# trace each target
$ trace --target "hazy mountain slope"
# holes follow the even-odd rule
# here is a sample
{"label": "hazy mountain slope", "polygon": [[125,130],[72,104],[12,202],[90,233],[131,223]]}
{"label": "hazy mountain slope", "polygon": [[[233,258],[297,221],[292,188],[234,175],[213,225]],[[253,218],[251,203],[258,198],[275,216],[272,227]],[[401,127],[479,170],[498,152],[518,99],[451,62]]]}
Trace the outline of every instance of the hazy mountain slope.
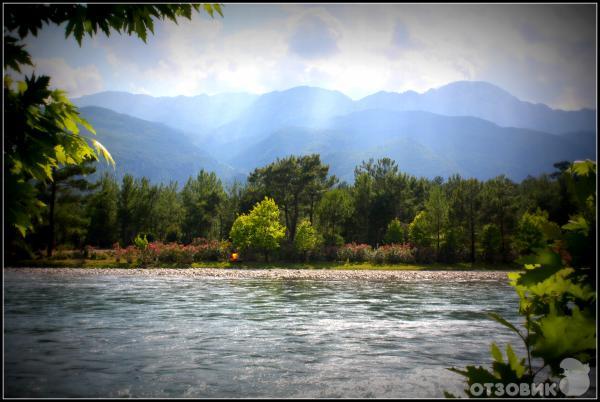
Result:
{"label": "hazy mountain slope", "polygon": [[109,91],[81,97],[73,100],[75,104],[81,107],[88,106],[98,106],[145,120],[163,123],[183,131],[195,138],[238,117],[240,113],[256,100],[257,96],[244,93],[228,93],[211,96],[205,95],[200,95],[192,97],[179,96],[175,97],[154,97],[146,95]]}
{"label": "hazy mountain slope", "polygon": [[485,179],[504,173],[516,180],[520,180],[530,174],[534,175],[552,170],[555,161],[594,157],[594,150],[552,134],[523,129],[500,127],[484,120],[470,117],[452,117],[423,112],[397,112],[386,110],[367,110],[333,118],[327,125],[327,129],[312,129],[297,127],[280,129],[264,139],[248,146],[231,146],[232,157],[226,161],[244,172],[271,162],[277,158],[293,154],[319,153],[331,166],[331,171],[348,181],[352,180],[354,166],[367,159],[388,156],[396,160],[401,170],[420,176],[447,176],[454,173]]}
{"label": "hazy mountain slope", "polygon": [[310,87],[298,87],[287,90],[271,92],[261,96],[235,120],[213,131],[205,140],[206,145],[217,158],[227,158],[231,156],[231,149],[257,142],[283,127],[297,126],[310,127],[317,127],[324,124],[332,117],[346,114],[352,111],[354,107],[352,100],[339,92]]}
{"label": "hazy mountain slope", "polygon": [[[304,86],[257,96],[244,94],[228,94],[209,96],[162,98],[115,92],[106,92],[77,99],[79,105],[100,103],[115,110],[142,116],[148,120],[170,122],[180,128],[187,128],[186,137],[180,132],[172,135],[169,128],[153,126],[150,132],[177,139],[152,138],[153,150],[146,155],[144,150],[136,150],[135,159],[127,163],[138,172],[151,171],[153,176],[170,178],[168,173],[156,173],[161,163],[167,161],[168,170],[179,177],[186,176],[198,166],[211,166],[225,178],[234,174],[224,163],[244,173],[291,154],[318,153],[331,164],[331,171],[351,182],[354,167],[364,159],[388,156],[397,160],[401,169],[413,174],[431,177],[455,173],[484,179],[504,173],[516,180],[552,170],[556,161],[596,157],[595,111],[587,110],[572,112],[553,110],[544,105],[522,102],[504,90],[486,82],[457,82],[420,94],[411,91],[400,94],[381,92],[355,102],[340,92]],[[115,131],[127,133],[138,123],[122,115],[113,123],[115,116],[104,111],[95,115],[97,125],[108,129],[113,149],[120,149],[120,157],[128,162],[127,148],[136,146],[131,141],[119,144],[123,137],[114,135]],[[121,124],[116,130],[110,124]]]}
{"label": "hazy mountain slope", "polygon": [[573,111],[554,110],[543,104],[537,104],[521,101],[506,91],[488,82],[458,81],[421,94],[411,91],[403,93],[380,92],[366,97],[357,102],[357,110],[376,109],[382,109],[404,111],[415,110],[424,111],[453,116],[472,116],[488,120],[501,126],[526,128],[551,133],[560,133],[584,130],[590,131],[595,130],[596,120],[595,111],[588,109]]}
{"label": "hazy mountain slope", "polygon": [[[90,122],[96,131],[96,138],[107,148],[112,155],[116,163],[115,172],[120,179],[127,172],[137,177],[146,176],[154,182],[161,182],[178,181],[180,185],[186,181],[190,175],[196,175],[199,170],[203,168],[209,171],[215,171],[223,180],[230,180],[236,176],[235,171],[229,166],[219,163],[198,147],[194,146],[189,139],[180,131],[169,127],[163,124],[147,121],[98,107],[84,107],[80,109],[82,116]],[[102,162],[103,169],[113,171],[112,167],[108,167]]]}
{"label": "hazy mountain slope", "polygon": [[570,132],[559,135],[564,139],[572,143],[587,149],[592,153],[596,150],[597,137],[596,132],[590,131],[580,131],[576,132]]}

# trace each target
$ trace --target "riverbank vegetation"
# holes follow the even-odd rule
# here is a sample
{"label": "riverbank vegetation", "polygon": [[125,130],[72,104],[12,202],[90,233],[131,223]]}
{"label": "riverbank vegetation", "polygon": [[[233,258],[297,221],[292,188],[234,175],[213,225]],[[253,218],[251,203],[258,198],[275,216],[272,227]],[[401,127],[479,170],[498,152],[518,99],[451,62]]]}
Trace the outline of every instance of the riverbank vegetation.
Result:
{"label": "riverbank vegetation", "polygon": [[[492,343],[490,347],[493,363],[491,368],[471,365],[463,369],[449,368],[467,379],[465,393],[471,397],[537,396],[531,388],[537,383],[547,390],[554,388],[554,392],[546,393],[542,396],[581,396],[588,390],[590,366],[596,367],[596,283],[597,267],[580,256],[596,251],[596,244],[587,242],[596,225],[596,163],[577,161],[565,173],[566,182],[578,201],[578,208],[567,224],[560,227],[545,222],[541,225],[543,236],[529,231],[542,216],[523,215],[520,223],[523,252],[530,252],[528,256],[521,259],[525,266],[524,272],[509,273],[510,282],[520,299],[519,312],[523,319],[521,323],[512,323],[495,313],[488,314],[493,320],[517,334],[524,344],[526,356],[517,356],[509,343],[506,347],[506,359],[498,345]],[[581,367],[582,379],[577,381],[568,376],[569,363]],[[490,384],[494,387],[484,390],[482,384]]]}
{"label": "riverbank vegetation", "polygon": [[[120,183],[112,176],[105,174],[92,184],[85,176],[94,170],[88,162],[86,169],[59,168],[55,174],[60,180],[49,186],[37,183],[40,199],[50,206],[36,222],[33,231],[20,241],[8,242],[9,262],[28,261],[62,261],[56,258],[67,251],[89,261],[110,259],[112,263],[145,266],[191,266],[195,263],[226,263],[235,249],[244,263],[360,263],[378,266],[399,264],[414,265],[440,264],[450,266],[462,263],[511,266],[534,250],[555,242],[549,234],[558,232],[583,207],[568,180],[570,163],[556,163],[556,172],[515,183],[503,176],[484,181],[454,175],[447,179],[417,178],[400,171],[395,161],[386,158],[366,161],[356,167],[354,184],[340,183],[316,155],[286,157],[252,172],[246,182],[224,186],[214,173],[201,171],[180,187],[178,183],[154,184],[146,179],[125,175]],[[594,259],[595,232],[592,225],[581,231],[582,241],[586,246],[574,251],[572,255],[578,265],[589,265]]]}

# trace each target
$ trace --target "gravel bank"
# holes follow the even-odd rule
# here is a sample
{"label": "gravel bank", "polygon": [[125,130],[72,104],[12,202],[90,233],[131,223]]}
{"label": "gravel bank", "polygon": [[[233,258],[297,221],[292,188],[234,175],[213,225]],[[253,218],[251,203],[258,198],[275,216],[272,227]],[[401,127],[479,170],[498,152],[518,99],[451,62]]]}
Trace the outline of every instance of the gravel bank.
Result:
{"label": "gravel bank", "polygon": [[247,279],[290,279],[313,280],[393,280],[410,282],[433,281],[507,281],[507,271],[416,271],[400,270],[396,271],[384,270],[328,270],[306,269],[219,269],[211,268],[163,269],[159,268],[145,269],[67,268],[4,268],[5,276],[17,275],[24,276],[76,277],[81,276],[106,276],[175,277],[200,278]]}

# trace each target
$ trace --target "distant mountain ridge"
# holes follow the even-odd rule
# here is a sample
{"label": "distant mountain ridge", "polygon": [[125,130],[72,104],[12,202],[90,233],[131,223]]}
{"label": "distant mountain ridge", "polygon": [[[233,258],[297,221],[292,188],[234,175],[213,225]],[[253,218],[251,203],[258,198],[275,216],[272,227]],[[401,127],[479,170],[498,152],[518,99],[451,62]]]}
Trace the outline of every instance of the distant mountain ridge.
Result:
{"label": "distant mountain ridge", "polygon": [[470,116],[482,118],[503,127],[513,127],[524,128],[557,134],[573,131],[594,131],[596,127],[596,111],[589,109],[583,109],[576,111],[567,111],[552,109],[546,105],[540,103],[536,104],[520,100],[501,88],[486,82],[458,81],[436,89],[431,89],[421,95],[411,91],[402,93],[379,92],[366,97],[358,101],[359,109],[386,109],[402,111],[417,110],[452,116]]}
{"label": "distant mountain ridge", "polygon": [[[99,103],[101,107],[125,110],[118,113],[132,113],[147,120],[160,121],[168,126],[180,128],[178,142],[169,144],[173,160],[188,160],[176,170],[178,175],[193,174],[197,166],[213,166],[227,177],[237,177],[281,157],[293,154],[319,153],[324,161],[330,164],[330,171],[347,181],[352,181],[354,167],[365,159],[389,156],[397,161],[400,169],[417,176],[445,176],[455,173],[484,180],[503,173],[515,180],[553,170],[552,164],[559,161],[596,157],[596,123],[595,110],[563,111],[522,101],[492,84],[479,82],[457,82],[420,94],[411,91],[400,94],[382,92],[354,101],[341,92],[306,86],[259,95],[227,94],[210,96],[162,98],[113,92],[97,94],[73,100],[78,106]],[[203,163],[193,163],[194,158],[177,155],[195,154]],[[130,132],[138,130],[139,122],[128,128]],[[153,164],[165,156],[158,153]],[[128,125],[122,114],[119,121]],[[110,138],[118,147],[118,138]]]}
{"label": "distant mountain ridge", "polygon": [[163,123],[185,132],[195,138],[202,133],[220,126],[238,117],[240,113],[256,100],[258,96],[244,93],[229,93],[210,96],[206,95],[201,95],[190,97],[181,96],[173,97],[156,97],[140,94],[133,94],[126,92],[108,91],[73,99],[74,103],[79,107],[92,106],[98,106],[145,120]]}
{"label": "distant mountain ridge", "polygon": [[313,125],[327,118],[355,111],[374,109],[405,111],[424,111],[451,116],[472,116],[488,120],[500,126],[526,128],[556,134],[571,132],[596,130],[596,111],[589,109],[570,111],[554,109],[540,103],[536,104],[520,100],[498,86],[483,81],[457,81],[438,88],[431,89],[421,94],[411,90],[401,93],[381,91],[355,101],[340,92],[314,87],[303,86],[258,95],[243,93],[228,93],[212,95],[161,97],[110,91],[80,97],[73,100],[78,106],[99,106],[144,119],[163,123],[201,137],[226,124],[236,127],[236,120],[247,120],[248,115],[265,115],[274,104],[291,108],[280,116],[270,114],[281,122],[287,119],[289,123],[303,118],[291,114],[292,106],[296,106],[305,117],[303,123]]}

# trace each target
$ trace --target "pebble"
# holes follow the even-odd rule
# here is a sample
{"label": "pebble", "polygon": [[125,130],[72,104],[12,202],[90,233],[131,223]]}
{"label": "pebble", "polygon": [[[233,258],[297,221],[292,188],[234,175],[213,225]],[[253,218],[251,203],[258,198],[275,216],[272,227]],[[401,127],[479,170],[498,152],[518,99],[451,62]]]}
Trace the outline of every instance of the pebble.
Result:
{"label": "pebble", "polygon": [[114,268],[4,268],[5,275],[14,273],[37,276],[46,275],[55,277],[102,276],[130,276],[153,277],[167,276],[171,277],[241,279],[280,279],[287,280],[291,279],[308,280],[376,280],[384,281],[389,280],[410,282],[437,281],[467,282],[474,281],[507,281],[507,271],[448,271],[374,270],[336,270],[314,269],[252,269],[210,268],[156,268],[146,269],[132,268],[128,269]]}

